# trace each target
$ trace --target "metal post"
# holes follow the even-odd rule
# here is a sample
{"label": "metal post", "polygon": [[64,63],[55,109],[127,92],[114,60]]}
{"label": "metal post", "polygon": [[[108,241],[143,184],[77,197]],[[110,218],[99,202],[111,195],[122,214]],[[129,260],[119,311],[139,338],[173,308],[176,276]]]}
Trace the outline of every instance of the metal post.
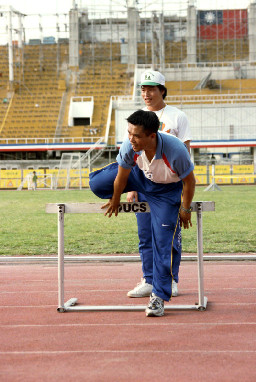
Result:
{"label": "metal post", "polygon": [[202,219],[202,205],[201,201],[196,203],[197,215],[197,242],[198,262],[198,288],[199,306],[203,307],[204,305],[204,279],[203,258],[203,240]]}
{"label": "metal post", "polygon": [[81,158],[81,154],[79,151],[79,182],[80,190],[82,190],[82,171]]}
{"label": "metal post", "polygon": [[203,191],[205,191],[214,190],[212,191],[218,190],[216,191],[221,191],[221,189],[215,182],[215,166],[216,165],[212,164],[212,181],[210,185]]}
{"label": "metal post", "polygon": [[12,87],[14,79],[13,66],[13,55],[12,36],[12,9],[10,6],[10,10],[8,12],[8,50],[9,68],[9,78],[10,86]]}
{"label": "metal post", "polygon": [[162,12],[159,16],[159,22],[160,26],[159,35],[159,44],[160,50],[159,48],[160,56],[160,68],[161,72],[163,72],[165,67],[165,41],[164,24],[164,17],[163,10]]}
{"label": "metal post", "polygon": [[23,30],[22,19],[22,15],[20,14],[18,14],[18,48],[21,49],[23,48],[22,35]]}
{"label": "metal post", "polygon": [[64,310],[64,219],[65,205],[63,204],[58,204],[58,309],[56,310],[63,312]]}
{"label": "metal post", "polygon": [[57,38],[56,44],[57,42],[56,46],[57,48],[56,53],[57,73],[57,78],[59,78],[60,66],[60,52],[59,35],[60,30],[59,23],[59,14],[56,14],[57,19],[56,26],[56,40]]}
{"label": "metal post", "polygon": [[152,12],[151,17],[151,58],[152,68],[154,68],[156,63],[155,56],[155,47],[154,30],[154,16]]}
{"label": "metal post", "polygon": [[88,167],[90,173],[91,171],[91,158],[90,153],[89,151],[88,160]]}
{"label": "metal post", "polygon": [[113,52],[112,48],[113,36],[112,19],[112,0],[110,0],[110,6],[109,4],[110,14],[110,73],[112,76],[113,72],[113,63],[112,65],[113,59]]}

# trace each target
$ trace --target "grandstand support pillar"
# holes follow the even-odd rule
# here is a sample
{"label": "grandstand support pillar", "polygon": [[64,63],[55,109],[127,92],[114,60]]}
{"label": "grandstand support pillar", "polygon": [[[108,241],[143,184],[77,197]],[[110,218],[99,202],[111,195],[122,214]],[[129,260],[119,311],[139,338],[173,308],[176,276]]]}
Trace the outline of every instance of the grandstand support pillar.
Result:
{"label": "grandstand support pillar", "polygon": [[22,35],[23,37],[23,29],[22,16],[20,13],[18,16],[18,21],[19,25],[18,30],[18,48],[21,49],[23,48]]}
{"label": "grandstand support pillar", "polygon": [[249,61],[252,62],[256,62],[256,31],[255,27],[256,19],[256,3],[254,2],[250,4],[248,10],[249,10],[248,15],[248,26],[249,46]]}
{"label": "grandstand support pillar", "polygon": [[69,23],[70,27],[69,36],[69,66],[72,67],[79,67],[79,25],[78,10],[76,9],[71,9],[69,13]]}
{"label": "grandstand support pillar", "polygon": [[60,30],[59,23],[59,14],[56,14],[57,19],[56,22],[56,41],[57,45],[56,54],[57,73],[57,77],[59,77],[60,65],[60,52],[59,35]]}
{"label": "grandstand support pillar", "polygon": [[89,32],[88,27],[89,29],[88,9],[84,8],[85,9],[80,9],[79,26],[79,40],[83,42],[88,42],[90,39]]}
{"label": "grandstand support pillar", "polygon": [[14,72],[13,71],[13,55],[12,36],[12,10],[10,6],[8,13],[8,49],[9,67],[9,86],[10,90],[13,90]]}
{"label": "grandstand support pillar", "polygon": [[194,148],[191,148],[191,154],[190,152],[191,160],[194,164],[195,159],[194,150]]}
{"label": "grandstand support pillar", "polygon": [[151,50],[152,64],[152,68],[156,68],[158,65],[162,70],[163,68],[164,52],[164,42],[163,29],[161,24],[163,21],[162,13],[158,16],[156,12],[154,11],[152,12],[151,21]]}
{"label": "grandstand support pillar", "polygon": [[39,14],[38,17],[39,15],[39,28],[40,34],[41,46],[43,43],[43,32],[42,19],[42,15]]}
{"label": "grandstand support pillar", "polygon": [[188,5],[187,18],[187,62],[190,63],[196,63],[196,49],[197,29],[197,24],[196,9],[194,6],[190,5],[189,7]]}
{"label": "grandstand support pillar", "polygon": [[42,15],[39,15],[39,25],[40,37],[41,43],[39,47],[39,58],[40,68],[40,72],[44,71],[43,70],[44,53],[43,52],[43,32],[42,19]]}
{"label": "grandstand support pillar", "polygon": [[127,14],[128,12],[128,70],[129,72],[134,70],[134,68],[137,64],[137,48],[138,34],[138,30],[137,25],[139,18],[138,12],[133,1],[128,4]]}
{"label": "grandstand support pillar", "polygon": [[164,15],[162,12],[159,17],[160,29],[159,43],[160,47],[160,52],[159,50],[160,58],[160,71],[163,72],[165,68],[165,42],[164,25]]}
{"label": "grandstand support pillar", "polygon": [[154,30],[154,15],[152,12],[151,19],[151,64],[153,69],[155,69],[156,64],[157,64],[156,60],[157,56],[155,54],[157,49],[155,48],[156,44],[156,32]]}

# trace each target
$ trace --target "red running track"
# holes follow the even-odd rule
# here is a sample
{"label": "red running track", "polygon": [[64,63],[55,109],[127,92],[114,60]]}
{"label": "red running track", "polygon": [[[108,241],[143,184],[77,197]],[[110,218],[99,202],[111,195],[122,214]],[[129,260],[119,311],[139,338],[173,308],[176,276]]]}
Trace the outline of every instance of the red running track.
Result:
{"label": "red running track", "polygon": [[[140,382],[153,380],[160,382],[170,381],[181,382],[256,382],[256,262],[244,261],[240,262],[205,262],[205,294],[208,298],[208,305],[206,311],[167,311],[164,317],[154,318],[146,317],[144,312],[79,312],[57,313],[57,265],[0,265],[0,313],[1,317],[0,366],[0,382],[38,382],[63,380],[69,382]],[[88,264],[69,264],[65,266],[65,301],[72,297],[77,297],[82,305],[111,305],[136,303],[146,305],[149,299],[128,299],[125,294],[139,282],[141,275],[141,265],[138,263]],[[181,267],[179,288],[180,296],[172,300],[176,304],[194,304],[197,300],[197,264],[193,262],[184,262]]]}

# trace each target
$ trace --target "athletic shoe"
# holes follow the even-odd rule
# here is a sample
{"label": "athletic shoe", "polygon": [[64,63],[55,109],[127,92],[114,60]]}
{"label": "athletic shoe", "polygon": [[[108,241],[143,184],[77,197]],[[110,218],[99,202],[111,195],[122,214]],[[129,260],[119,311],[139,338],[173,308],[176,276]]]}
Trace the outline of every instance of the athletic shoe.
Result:
{"label": "athletic shoe", "polygon": [[164,300],[153,293],[152,293],[150,297],[150,301],[145,311],[146,312],[146,316],[163,316],[164,314]]}
{"label": "athletic shoe", "polygon": [[139,297],[148,297],[151,295],[153,286],[150,284],[146,283],[146,279],[144,278],[142,278],[140,283],[138,283],[136,287],[132,290],[127,293],[127,296],[130,297],[138,298]]}
{"label": "athletic shoe", "polygon": [[178,295],[178,285],[173,278],[172,285],[172,297],[177,297]]}

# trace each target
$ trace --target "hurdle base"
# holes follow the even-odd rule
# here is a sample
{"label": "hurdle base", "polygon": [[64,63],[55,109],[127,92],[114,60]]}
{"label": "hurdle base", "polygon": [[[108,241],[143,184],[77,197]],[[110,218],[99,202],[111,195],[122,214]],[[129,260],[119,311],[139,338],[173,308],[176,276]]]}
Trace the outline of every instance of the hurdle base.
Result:
{"label": "hurdle base", "polygon": [[68,300],[64,305],[65,306],[59,306],[57,309],[58,312],[63,312],[67,311],[67,310],[70,306],[74,306],[77,302],[78,299],[76,298],[72,298]]}
{"label": "hurdle base", "polygon": [[199,305],[199,303],[195,303],[197,307],[197,308],[199,311],[203,311],[206,310],[207,306],[208,299],[205,295],[204,297],[204,301],[202,305]]}
{"label": "hurdle base", "polygon": [[216,183],[212,183],[203,191],[222,191],[222,190]]}
{"label": "hurdle base", "polygon": [[[57,310],[62,313],[64,312],[79,311],[144,311],[148,306],[140,305],[122,305],[94,306],[76,305],[77,298],[72,298],[66,302],[63,307],[59,307]],[[204,302],[202,306],[197,303],[194,305],[165,305],[165,311],[172,310],[195,310],[202,311],[206,310],[207,304],[207,297],[204,297]]]}

